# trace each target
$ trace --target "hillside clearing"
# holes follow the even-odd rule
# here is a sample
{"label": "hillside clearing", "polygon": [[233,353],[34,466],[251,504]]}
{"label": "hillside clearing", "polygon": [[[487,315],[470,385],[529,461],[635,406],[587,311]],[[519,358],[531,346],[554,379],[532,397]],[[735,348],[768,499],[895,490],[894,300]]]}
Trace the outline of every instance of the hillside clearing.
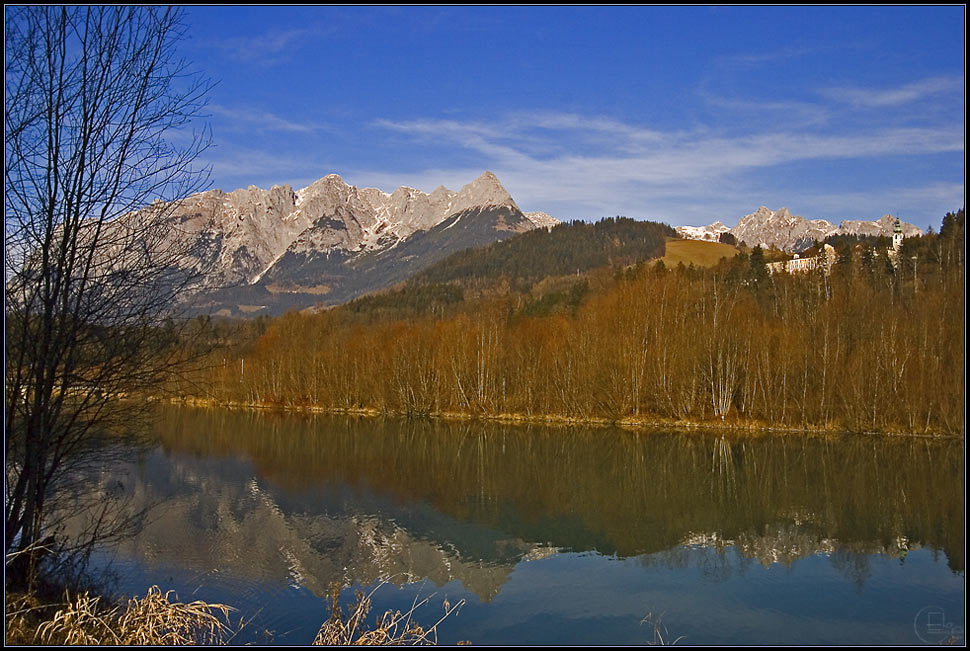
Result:
{"label": "hillside clearing", "polygon": [[692,263],[696,266],[705,267],[713,266],[723,257],[732,258],[738,253],[738,249],[734,246],[727,244],[697,240],[675,239],[669,239],[666,243],[666,252],[662,260],[668,268],[675,267],[682,262],[686,267]]}

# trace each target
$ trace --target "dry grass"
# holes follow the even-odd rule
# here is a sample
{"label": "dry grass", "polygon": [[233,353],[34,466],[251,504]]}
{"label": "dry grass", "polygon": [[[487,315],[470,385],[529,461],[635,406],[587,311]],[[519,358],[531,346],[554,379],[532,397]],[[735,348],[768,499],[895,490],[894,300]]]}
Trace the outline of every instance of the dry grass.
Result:
{"label": "dry grass", "polygon": [[663,614],[656,616],[649,612],[641,621],[641,625],[646,624],[652,627],[653,631],[653,639],[646,642],[647,645],[675,645],[686,636],[680,636],[674,639],[670,640],[670,635],[666,627],[662,622]]}
{"label": "dry grass", "polygon": [[[201,602],[181,603],[173,600],[171,591],[164,593],[154,585],[145,597],[130,599],[122,605],[106,605],[101,598],[87,593],[65,598],[62,604],[42,603],[36,595],[7,593],[6,598],[6,643],[15,645],[34,644],[61,645],[160,645],[227,644],[236,636],[229,624],[229,613],[235,609],[225,605]],[[437,645],[437,627],[442,621],[462,607],[464,600],[452,605],[445,599],[443,615],[429,627],[422,627],[412,616],[431,599],[415,600],[407,611],[388,611],[368,625],[367,617],[372,608],[372,596],[382,583],[368,593],[357,591],[355,602],[342,611],[339,604],[340,587],[333,586],[331,615],[318,632],[313,645]]]}
{"label": "dry grass", "polygon": [[437,626],[446,618],[461,609],[464,599],[452,606],[446,599],[443,604],[444,613],[434,624],[426,629],[413,620],[414,611],[428,603],[430,596],[421,601],[415,600],[408,612],[388,611],[376,620],[373,628],[366,628],[366,618],[372,607],[372,595],[385,583],[381,583],[368,593],[356,591],[356,601],[343,612],[339,604],[340,589],[339,585],[331,586],[331,616],[321,627],[313,643],[315,645],[437,645]]}
{"label": "dry grass", "polygon": [[5,645],[22,645],[35,643],[36,628],[41,617],[44,607],[34,595],[7,592],[5,602]]}
{"label": "dry grass", "polygon": [[[171,600],[172,592],[163,593],[154,585],[145,597],[129,599],[125,605],[106,606],[99,597],[93,597],[88,593],[66,598],[67,603],[60,606],[43,605],[30,595],[8,597],[6,619],[7,626],[6,639],[7,643],[65,645],[168,645],[217,644],[227,642],[234,635],[228,624],[229,613],[234,609],[221,604],[209,604],[202,602],[182,603]],[[47,619],[41,613],[55,609],[53,616]]]}
{"label": "dry grass", "polygon": [[695,267],[709,267],[715,265],[722,257],[733,258],[738,252],[737,248],[727,244],[697,240],[672,239],[666,242],[666,252],[662,259],[668,269],[675,268],[681,261],[686,267],[693,263]]}

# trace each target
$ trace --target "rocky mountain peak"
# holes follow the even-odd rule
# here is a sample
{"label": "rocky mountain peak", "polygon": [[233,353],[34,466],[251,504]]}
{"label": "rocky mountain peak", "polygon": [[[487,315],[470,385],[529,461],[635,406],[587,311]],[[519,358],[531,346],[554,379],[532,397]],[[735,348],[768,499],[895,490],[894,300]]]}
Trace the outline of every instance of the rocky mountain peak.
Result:
{"label": "rocky mountain peak", "polygon": [[[830,235],[839,234],[872,235],[891,235],[896,218],[889,214],[873,221],[844,220],[839,227],[824,219],[807,219],[798,215],[793,215],[786,206],[774,211],[762,205],[754,212],[742,217],[734,228],[729,229],[719,222],[703,227],[680,226],[676,228],[681,237],[689,239],[703,239],[716,240],[720,231],[729,231],[737,240],[751,246],[773,247],[790,252],[799,252]],[[904,237],[919,235],[923,232],[914,225],[901,222]]]}
{"label": "rocky mountain peak", "polygon": [[[436,259],[445,253],[501,239],[515,233],[559,223],[542,212],[525,217],[495,175],[487,171],[456,193],[441,185],[429,194],[404,185],[389,194],[376,188],[358,188],[345,182],[339,174],[329,174],[296,191],[289,184],[277,185],[267,190],[253,185],[227,193],[214,189],[179,201],[165,219],[171,220],[172,237],[194,238],[199,253],[184,264],[187,271],[201,271],[195,292],[199,295],[237,296],[240,305],[254,303],[258,311],[264,303],[291,304],[276,300],[283,294],[306,290],[311,303],[325,295],[342,301],[358,292],[402,279],[406,270],[420,267],[424,260]],[[353,265],[365,258],[367,272],[359,272]],[[475,214],[475,219],[461,219],[466,212]]]}
{"label": "rocky mountain peak", "polygon": [[486,171],[471,183],[462,187],[455,198],[456,211],[461,210],[467,210],[475,207],[488,206],[506,206],[513,207],[518,211],[518,207],[493,172]]}
{"label": "rocky mountain peak", "polygon": [[296,192],[298,198],[301,203],[310,197],[318,196],[325,194],[333,195],[342,191],[348,188],[339,175],[331,174],[317,180]]}
{"label": "rocky mountain peak", "polygon": [[525,217],[537,228],[543,228],[550,229],[561,223],[561,221],[542,211],[524,212]]}
{"label": "rocky mountain peak", "polygon": [[[675,229],[679,236],[684,239],[690,239],[716,242],[719,241],[721,233],[729,231],[728,227],[718,220],[709,225],[700,227],[686,226],[677,226]],[[771,211],[768,211],[769,216]]]}
{"label": "rocky mountain peak", "polygon": [[[874,221],[854,220],[845,220],[841,222],[839,230],[847,234],[866,235],[890,235],[895,225],[896,217],[887,213],[879,219]],[[914,225],[900,220],[901,229],[905,238],[924,234],[922,230]]]}
{"label": "rocky mountain peak", "polygon": [[809,220],[797,215],[792,215],[787,206],[773,212],[763,205],[757,211],[741,218],[736,226],[729,230],[739,242],[743,242],[750,246],[758,245],[792,251],[800,251],[812,245],[815,240],[821,240],[837,230],[835,226],[826,220]]}

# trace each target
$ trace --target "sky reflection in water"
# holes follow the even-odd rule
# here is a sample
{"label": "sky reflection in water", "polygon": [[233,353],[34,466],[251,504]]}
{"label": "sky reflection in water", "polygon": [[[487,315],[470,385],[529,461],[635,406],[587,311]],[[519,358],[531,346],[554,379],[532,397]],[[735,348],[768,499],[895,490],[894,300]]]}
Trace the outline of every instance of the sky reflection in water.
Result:
{"label": "sky reflection in water", "polygon": [[910,439],[769,437],[729,439],[698,434],[646,434],[607,429],[516,428],[496,425],[367,419],[164,408],[156,428],[157,445],[104,476],[106,482],[120,477],[135,506],[158,502],[142,531],[113,551],[119,591],[141,592],[154,582],[188,597],[232,603],[253,620],[244,639],[258,642],[267,628],[276,642],[308,643],[327,614],[328,586],[337,581],[350,600],[353,587],[389,580],[375,595],[375,610],[408,607],[416,596],[434,595],[420,620],[431,623],[440,616],[442,598],[467,604],[440,627],[441,642],[506,643],[642,643],[653,638],[653,628],[639,621],[648,613],[661,615],[671,637],[685,636],[682,643],[918,643],[913,620],[924,606],[938,606],[955,629],[963,629],[964,571],[963,443]]}

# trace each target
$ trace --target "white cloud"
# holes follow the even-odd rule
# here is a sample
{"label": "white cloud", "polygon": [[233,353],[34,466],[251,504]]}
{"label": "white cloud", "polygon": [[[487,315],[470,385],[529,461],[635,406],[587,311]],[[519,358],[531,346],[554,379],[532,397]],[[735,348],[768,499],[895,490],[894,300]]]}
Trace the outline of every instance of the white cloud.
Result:
{"label": "white cloud", "polygon": [[[795,163],[894,157],[964,151],[963,126],[874,127],[864,132],[772,131],[747,135],[730,135],[706,130],[667,133],[606,118],[554,113],[518,114],[492,122],[447,120],[381,121],[376,125],[433,145],[458,146],[480,156],[481,168],[454,170],[442,168],[397,173],[388,169],[377,173],[360,172],[359,176],[395,184],[405,183],[428,190],[450,179],[471,180],[485,168],[493,170],[525,210],[558,207],[573,213],[557,215],[563,218],[593,218],[609,214],[628,214],[641,217],[664,218],[678,223],[712,213],[728,222],[758,207],[752,200],[765,202],[753,188],[775,186],[751,181],[750,174],[767,175],[773,166]],[[886,190],[859,193],[876,200],[843,204],[874,206],[885,200]],[[832,195],[827,202],[807,201],[813,206],[838,211]],[[730,209],[744,212],[723,214]],[[883,212],[894,208],[883,205]]]}
{"label": "white cloud", "polygon": [[277,185],[290,184],[295,190],[303,187],[335,170],[333,163],[321,160],[307,160],[306,155],[291,155],[238,146],[221,146],[208,149],[200,162],[211,165],[213,178],[219,179],[219,189],[228,191],[252,185],[267,188]]}
{"label": "white cloud", "polygon": [[939,76],[925,79],[894,88],[882,89],[852,87],[830,88],[820,91],[822,95],[834,100],[858,107],[873,108],[896,106],[906,104],[925,99],[932,96],[947,93],[964,92],[964,78],[955,76]]}
{"label": "white cloud", "polygon": [[273,65],[285,59],[287,54],[312,38],[324,35],[330,32],[318,24],[285,30],[269,30],[260,34],[208,39],[205,44],[222,52],[227,58],[241,62],[264,66]]}
{"label": "white cloud", "polygon": [[793,48],[792,47],[764,52],[716,56],[713,61],[722,69],[732,69],[740,66],[759,67],[785,60],[804,57],[818,52],[825,48],[816,47],[812,48],[802,47]]}
{"label": "white cloud", "polygon": [[[605,130],[593,119],[586,123],[568,115],[558,122],[579,133],[571,137],[581,139],[590,132],[609,132],[611,139],[599,138],[600,148],[566,147],[567,152],[586,150],[586,154],[566,153],[551,157],[535,156],[531,151],[538,136],[537,129],[545,129],[550,120],[547,113],[538,121],[530,124],[521,118],[493,123],[463,123],[451,120],[423,120],[408,122],[380,121],[379,126],[440,143],[448,142],[483,154],[483,164],[502,167],[513,173],[525,173],[537,179],[562,178],[554,190],[555,196],[581,192],[577,187],[589,185],[585,179],[613,183],[637,182],[652,185],[661,185],[714,177],[726,177],[743,170],[799,161],[826,159],[852,159],[876,156],[907,155],[963,150],[963,128],[943,127],[874,129],[869,132],[852,135],[774,132],[747,136],[724,136],[705,131],[665,134],[618,123]],[[559,144],[561,135],[548,135]],[[630,135],[649,134],[640,140]]]}
{"label": "white cloud", "polygon": [[728,98],[703,89],[699,91],[700,97],[709,105],[718,109],[744,114],[748,116],[758,115],[761,120],[770,119],[786,125],[790,128],[797,123],[807,127],[825,124],[830,121],[832,117],[830,108],[811,102],[781,99],[764,100]]}
{"label": "white cloud", "polygon": [[[333,171],[341,174],[348,183],[391,191],[403,184],[429,192],[441,184],[456,190],[488,169],[495,172],[523,210],[545,210],[562,219],[593,219],[613,214],[667,221],[674,224],[707,223],[719,219],[729,224],[763,204],[776,209],[784,205],[810,218],[873,219],[893,210],[935,222],[938,212],[959,208],[964,186],[926,177],[910,179],[912,187],[904,191],[873,181],[862,183],[856,192],[826,193],[826,181],[816,180],[811,172],[833,161],[851,162],[861,169],[877,163],[898,179],[908,156],[959,154],[965,149],[963,124],[929,124],[905,127],[881,125],[839,131],[839,122],[831,121],[812,129],[748,120],[745,133],[703,127],[692,130],[666,131],[601,115],[586,116],[572,112],[519,112],[493,119],[464,120],[435,118],[374,121],[383,146],[391,133],[403,138],[406,149],[439,156],[439,164],[417,167],[403,163],[382,167],[337,165],[322,159],[237,147],[209,152],[215,175],[239,186],[290,183],[295,189]],[[301,136],[323,125],[299,124],[269,113],[219,106],[213,111],[250,129],[257,125]],[[803,180],[779,178],[776,168],[796,164],[807,170]],[[951,179],[963,169],[945,171],[941,178]],[[924,226],[916,217],[907,220]]]}
{"label": "white cloud", "polygon": [[208,105],[207,110],[212,114],[221,118],[221,124],[228,124],[231,128],[264,131],[307,133],[333,130],[330,126],[321,123],[305,122],[293,122],[270,112],[257,109],[228,107],[220,105]]}

